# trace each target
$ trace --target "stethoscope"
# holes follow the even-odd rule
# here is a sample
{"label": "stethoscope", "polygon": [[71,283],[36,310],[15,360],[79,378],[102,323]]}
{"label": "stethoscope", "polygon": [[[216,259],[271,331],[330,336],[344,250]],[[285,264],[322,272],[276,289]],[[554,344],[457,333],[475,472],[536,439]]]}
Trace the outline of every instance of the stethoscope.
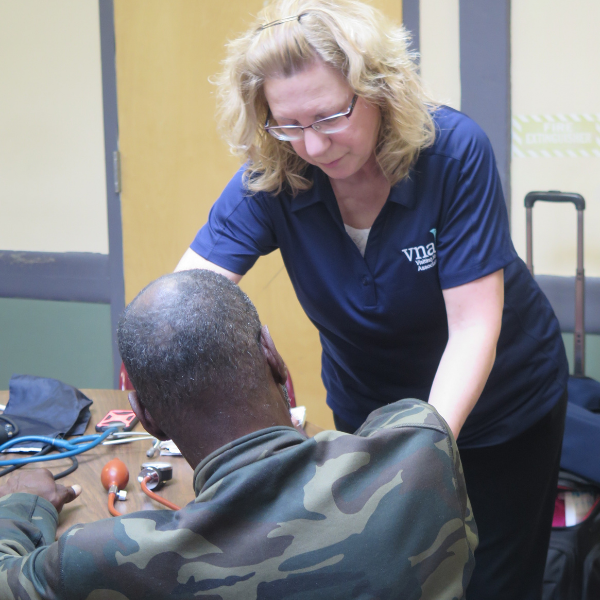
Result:
{"label": "stethoscope", "polygon": [[[21,444],[25,442],[35,442],[51,446],[61,451],[59,456],[45,455],[40,455],[24,458],[15,458],[0,461],[0,467],[10,466],[17,467],[27,464],[66,458],[81,454],[96,447],[112,435],[116,439],[104,443],[124,443],[146,439],[154,440],[152,447],[147,451],[147,456],[153,456],[158,449],[160,441],[146,434],[139,434],[139,438],[130,432],[121,432],[119,426],[111,427],[100,434],[96,434],[80,437],[73,441],[65,440],[61,438],[34,435],[14,437],[18,432],[18,425],[6,417],[0,417],[6,422],[4,439],[9,436],[9,440],[0,445],[0,452],[6,451],[17,444]],[[150,497],[173,510],[179,510],[178,506],[157,495],[153,490],[158,489],[167,481],[172,478],[172,469],[171,464],[156,462],[154,463],[144,463],[138,479],[144,492]],[[122,515],[114,507],[115,500],[125,499],[127,493],[122,491],[129,479],[129,474],[125,465],[120,460],[115,458],[104,466],[101,475],[102,483],[109,492],[109,512],[116,517]]]}
{"label": "stethoscope", "polygon": [[[39,442],[52,446],[61,452],[61,456],[34,456],[27,459],[8,459],[0,462],[0,466],[21,466],[25,464],[65,458],[86,452],[101,443],[105,445],[122,444],[137,441],[151,440],[153,444],[147,453],[147,457],[154,457],[160,446],[160,441],[146,432],[121,431],[119,426],[112,427],[99,434],[84,436],[70,442],[58,437],[38,436],[33,435],[16,437],[19,432],[19,427],[13,420],[4,415],[0,415],[0,452],[8,449],[14,445],[24,442]],[[104,441],[109,437],[110,441]]]}
{"label": "stethoscope", "polygon": [[113,434],[119,431],[120,427],[112,427],[100,434],[95,434],[80,437],[73,441],[69,441],[59,438],[32,435],[28,436],[15,437],[0,445],[0,452],[6,451],[13,446],[25,442],[37,442],[52,446],[62,451],[59,456],[49,455],[39,456],[35,456],[24,458],[14,458],[0,461],[0,467],[9,466],[18,466],[38,462],[43,462],[70,457],[83,453],[97,446]]}

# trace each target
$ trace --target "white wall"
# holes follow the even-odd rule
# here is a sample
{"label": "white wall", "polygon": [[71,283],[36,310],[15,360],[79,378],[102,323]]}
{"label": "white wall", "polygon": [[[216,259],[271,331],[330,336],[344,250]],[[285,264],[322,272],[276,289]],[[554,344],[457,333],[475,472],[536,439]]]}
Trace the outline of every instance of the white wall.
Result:
{"label": "white wall", "polygon": [[[600,2],[593,0],[521,0],[512,3],[512,118],[522,115],[548,115],[556,120],[556,115],[589,115],[600,125],[600,37],[597,32],[600,21]],[[557,190],[581,193],[586,200],[585,255],[587,276],[600,276],[600,236],[597,232],[600,222],[600,157],[555,157],[517,157],[513,152],[512,169],[512,235],[518,251],[525,258],[525,211],[522,200],[527,192],[537,190]],[[536,273],[574,275],[576,250],[576,215],[574,206],[541,205],[534,207],[534,265]]]}
{"label": "white wall", "polygon": [[460,110],[461,104],[459,9],[459,0],[420,0],[420,46],[421,60],[420,65],[423,82],[436,100]]}
{"label": "white wall", "polygon": [[98,0],[0,0],[0,250],[63,252],[70,251],[108,253],[108,232],[107,221]]}

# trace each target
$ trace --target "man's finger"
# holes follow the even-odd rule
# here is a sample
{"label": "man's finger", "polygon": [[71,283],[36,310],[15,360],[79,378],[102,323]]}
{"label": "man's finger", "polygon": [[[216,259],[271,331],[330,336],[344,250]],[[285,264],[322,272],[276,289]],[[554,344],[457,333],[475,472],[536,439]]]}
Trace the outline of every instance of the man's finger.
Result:
{"label": "man's finger", "polygon": [[63,495],[64,499],[64,503],[69,503],[76,499],[81,493],[82,489],[80,485],[76,484],[69,487],[64,487],[61,491]]}

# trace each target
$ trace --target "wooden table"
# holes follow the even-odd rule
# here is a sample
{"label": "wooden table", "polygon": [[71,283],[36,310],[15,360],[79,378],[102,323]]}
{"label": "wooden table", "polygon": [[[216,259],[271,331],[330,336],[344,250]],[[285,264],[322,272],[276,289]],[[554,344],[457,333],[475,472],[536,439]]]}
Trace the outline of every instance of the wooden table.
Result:
{"label": "wooden table", "polygon": [[[66,486],[76,483],[82,486],[82,494],[72,503],[65,505],[60,515],[58,535],[74,524],[90,522],[100,519],[110,517],[107,507],[108,493],[101,484],[100,475],[103,466],[110,460],[116,457],[123,461],[129,470],[129,482],[125,489],[128,495],[126,501],[116,503],[116,509],[125,514],[141,510],[162,509],[162,505],[151,499],[143,493],[137,480],[143,462],[154,461],[169,462],[173,467],[173,479],[156,493],[182,507],[194,499],[193,480],[193,470],[181,456],[157,456],[149,459],[146,454],[151,445],[150,439],[126,444],[105,446],[100,445],[78,456],[79,467],[75,472],[58,481]],[[127,392],[112,390],[82,390],[94,403],[90,406],[91,418],[85,434],[95,433],[94,425],[110,410],[129,408]],[[50,469],[55,474],[67,468],[72,463],[68,458],[35,465],[27,465],[23,468],[30,469],[42,466]],[[0,404],[6,404],[8,400],[8,391],[0,391]],[[135,426],[134,431],[144,431],[139,423]]]}
{"label": "wooden table", "polygon": [[[105,446],[100,445],[78,456],[79,468],[73,473],[60,480],[63,485],[71,485],[76,483],[82,486],[82,494],[72,503],[65,505],[60,515],[57,536],[73,525],[110,517],[107,507],[108,493],[101,484],[100,475],[103,466],[110,460],[116,457],[123,461],[129,470],[129,482],[126,488],[128,495],[126,501],[116,503],[116,509],[125,514],[141,510],[164,509],[162,505],[156,502],[143,493],[137,480],[143,462],[158,461],[169,462],[173,467],[173,479],[156,493],[179,506],[183,506],[193,500],[195,496],[193,488],[193,470],[182,456],[157,456],[149,459],[146,454],[151,445],[150,439],[126,444]],[[93,390],[80,390],[94,402],[90,407],[91,417],[86,434],[96,433],[94,427],[109,410],[130,408],[126,392],[114,390]],[[69,458],[30,465],[22,468],[29,469],[42,467],[49,468],[54,474],[62,471],[72,464]],[[305,429],[309,436],[315,435],[321,429],[307,422]],[[8,404],[9,391],[0,391],[0,404]],[[140,424],[136,424],[134,431],[144,431]]]}

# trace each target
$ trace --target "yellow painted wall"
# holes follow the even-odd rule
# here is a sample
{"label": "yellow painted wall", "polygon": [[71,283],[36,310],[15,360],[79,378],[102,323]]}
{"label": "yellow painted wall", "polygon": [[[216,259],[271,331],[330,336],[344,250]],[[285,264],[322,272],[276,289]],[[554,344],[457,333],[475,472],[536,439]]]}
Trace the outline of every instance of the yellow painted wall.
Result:
{"label": "yellow painted wall", "polygon": [[108,253],[108,227],[107,216],[98,0],[22,0],[16,1],[0,0],[0,249],[37,252],[81,252]]}
{"label": "yellow painted wall", "polygon": [[[263,5],[263,0],[231,0],[224,2],[209,0],[114,0],[120,147],[122,155],[122,211],[126,300],[130,301],[141,288],[160,275],[172,271],[196,233],[206,220],[211,206],[238,167],[216,132],[214,89],[207,79],[219,70],[226,41],[245,29],[250,13],[256,13]],[[320,347],[317,332],[299,306],[279,253],[261,259],[241,284],[256,305],[263,322],[268,324],[276,344],[292,374],[298,403],[307,406],[309,420],[322,427],[332,428],[331,411],[325,405],[325,392],[320,377]],[[379,0],[373,3],[399,22],[402,14],[401,0]]]}
{"label": "yellow painted wall", "polygon": [[459,10],[459,0],[420,0],[420,69],[422,81],[433,97],[438,101],[460,111],[461,105],[460,45]]}
{"label": "yellow painted wall", "polygon": [[[600,3],[593,0],[577,0],[568,4],[560,0],[521,0],[511,4],[512,115],[563,115],[600,114],[600,38],[597,31],[600,18]],[[536,190],[556,190],[581,193],[586,200],[585,223],[585,268],[587,276],[600,277],[600,236],[596,233],[600,218],[600,157],[525,157],[512,156],[512,233],[515,246],[521,257],[525,258],[525,210],[523,203],[526,193]],[[534,208],[534,267],[537,274],[575,275],[576,255],[576,212],[573,205],[556,205],[539,203]]]}

